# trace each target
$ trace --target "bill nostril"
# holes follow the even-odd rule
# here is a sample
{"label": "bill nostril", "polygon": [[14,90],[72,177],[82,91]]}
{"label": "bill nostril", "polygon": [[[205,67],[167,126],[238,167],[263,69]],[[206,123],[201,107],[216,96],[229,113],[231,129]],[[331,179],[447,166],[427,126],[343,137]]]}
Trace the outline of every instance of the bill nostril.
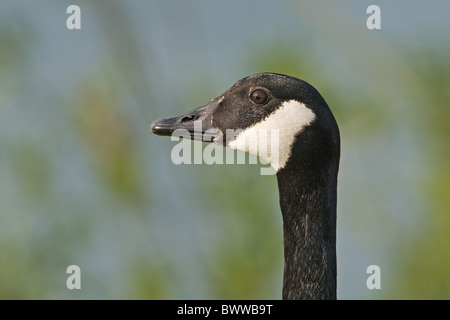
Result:
{"label": "bill nostril", "polygon": [[195,120],[197,118],[196,115],[192,114],[193,115],[189,115],[184,117],[179,121],[182,122],[186,122]]}

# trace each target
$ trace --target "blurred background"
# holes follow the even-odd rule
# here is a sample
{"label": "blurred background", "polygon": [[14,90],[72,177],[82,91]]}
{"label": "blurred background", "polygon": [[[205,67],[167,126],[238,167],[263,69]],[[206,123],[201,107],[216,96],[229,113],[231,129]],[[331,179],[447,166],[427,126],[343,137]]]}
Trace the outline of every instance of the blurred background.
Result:
{"label": "blurred background", "polygon": [[[158,118],[176,116],[204,104],[247,75],[268,71],[288,74],[306,80],[319,90],[333,110],[341,130],[342,152],[338,191],[338,299],[450,299],[450,290],[450,62],[450,2],[443,0],[432,1],[276,1],[264,0],[120,1],[2,0],[0,14],[0,299],[280,299],[283,269],[282,224],[275,176],[260,176],[260,165],[174,165],[169,155],[177,143],[148,133],[149,124]],[[81,290],[66,289],[66,268],[73,263],[81,267]],[[81,30],[68,30],[66,8],[73,3],[81,7]],[[381,7],[381,30],[368,30],[366,8],[373,3]],[[375,264],[381,267],[381,290],[367,290],[367,266]]]}

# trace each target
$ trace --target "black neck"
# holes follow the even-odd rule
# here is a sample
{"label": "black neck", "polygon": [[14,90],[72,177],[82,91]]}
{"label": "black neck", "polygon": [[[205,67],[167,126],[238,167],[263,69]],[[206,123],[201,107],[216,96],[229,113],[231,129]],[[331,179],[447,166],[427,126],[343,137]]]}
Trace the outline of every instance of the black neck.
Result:
{"label": "black neck", "polygon": [[288,165],[277,173],[280,196],[280,205],[283,217],[285,265],[284,270],[283,299],[336,299],[336,200],[337,168],[307,168]]}

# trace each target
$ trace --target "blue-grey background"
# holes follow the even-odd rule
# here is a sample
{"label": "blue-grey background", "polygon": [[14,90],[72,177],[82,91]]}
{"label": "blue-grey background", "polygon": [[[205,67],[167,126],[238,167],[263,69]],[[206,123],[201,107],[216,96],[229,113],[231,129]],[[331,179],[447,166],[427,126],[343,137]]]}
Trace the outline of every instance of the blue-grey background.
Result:
{"label": "blue-grey background", "polygon": [[[275,176],[259,176],[259,165],[173,165],[170,156],[176,141],[148,134],[149,123],[159,118],[178,115],[208,102],[244,76],[265,71],[284,73],[304,79],[314,85],[329,103],[341,128],[342,152],[338,191],[338,299],[450,299],[450,211],[450,121],[449,1],[272,1],[266,0],[194,1],[115,1],[3,0],[0,5],[0,299],[280,299],[283,272],[282,229]],[[81,290],[66,289],[66,268],[73,263],[81,267]],[[381,290],[366,289],[366,268],[373,263],[381,267]],[[66,29],[67,7],[73,3],[81,7],[81,30]],[[366,8],[373,3],[381,7],[381,30],[368,30]]]}

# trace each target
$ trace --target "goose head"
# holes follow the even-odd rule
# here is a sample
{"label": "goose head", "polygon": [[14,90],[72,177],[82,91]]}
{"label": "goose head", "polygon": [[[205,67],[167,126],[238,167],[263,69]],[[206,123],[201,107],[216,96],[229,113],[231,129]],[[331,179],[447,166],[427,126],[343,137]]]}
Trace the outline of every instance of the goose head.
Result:
{"label": "goose head", "polygon": [[159,135],[176,135],[178,129],[184,132],[183,136],[191,139],[214,143],[258,156],[270,164],[277,174],[281,210],[283,218],[285,262],[283,293],[283,299],[336,299],[336,200],[337,178],[340,154],[340,138],[338,126],[332,113],[326,102],[316,89],[305,81],[290,76],[273,73],[261,73],[241,79],[221,95],[213,99],[207,104],[177,117],[158,120],[151,124],[150,132]]}
{"label": "goose head", "polygon": [[[266,162],[270,163],[276,172],[284,168],[294,153],[302,153],[302,159],[310,158],[308,162],[313,162],[322,157],[321,161],[332,160],[339,152],[339,130],[332,114],[325,101],[316,89],[306,82],[296,78],[284,75],[272,73],[261,73],[241,79],[221,95],[213,99],[207,104],[177,117],[157,120],[150,125],[150,133],[169,136],[181,131],[189,133],[191,139],[214,143],[259,156]],[[261,150],[262,142],[267,142],[263,145],[266,150]]]}

